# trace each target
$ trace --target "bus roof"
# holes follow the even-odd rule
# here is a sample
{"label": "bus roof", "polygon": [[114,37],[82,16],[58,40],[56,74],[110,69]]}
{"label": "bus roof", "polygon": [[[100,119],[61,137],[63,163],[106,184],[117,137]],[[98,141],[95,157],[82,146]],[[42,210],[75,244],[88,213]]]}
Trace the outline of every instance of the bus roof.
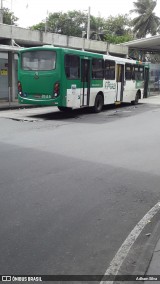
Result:
{"label": "bus roof", "polygon": [[25,48],[22,49],[18,52],[20,53],[32,51],[41,50],[61,50],[65,53],[72,54],[70,53],[78,55],[91,56],[105,59],[112,60],[118,63],[122,64],[126,63],[137,64],[145,64],[139,61],[127,58],[123,58],[115,56],[104,54],[97,53],[95,52],[91,52],[83,50],[79,50],[66,48],[60,47],[56,47],[52,45],[44,45],[42,46],[33,47]]}

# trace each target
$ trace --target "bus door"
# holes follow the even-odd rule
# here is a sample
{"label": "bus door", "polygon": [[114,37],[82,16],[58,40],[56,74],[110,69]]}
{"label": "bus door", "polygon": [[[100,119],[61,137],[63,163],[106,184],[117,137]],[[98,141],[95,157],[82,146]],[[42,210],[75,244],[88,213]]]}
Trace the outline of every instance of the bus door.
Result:
{"label": "bus door", "polygon": [[116,100],[118,102],[122,102],[123,100],[124,83],[124,65],[122,64],[117,64],[116,73],[116,86],[117,84]]}
{"label": "bus door", "polygon": [[86,59],[81,59],[81,106],[89,106],[90,96],[90,77],[91,69],[90,60]]}
{"label": "bus door", "polygon": [[144,98],[147,98],[148,96],[148,91],[149,77],[149,69],[150,68],[146,67],[144,69]]}

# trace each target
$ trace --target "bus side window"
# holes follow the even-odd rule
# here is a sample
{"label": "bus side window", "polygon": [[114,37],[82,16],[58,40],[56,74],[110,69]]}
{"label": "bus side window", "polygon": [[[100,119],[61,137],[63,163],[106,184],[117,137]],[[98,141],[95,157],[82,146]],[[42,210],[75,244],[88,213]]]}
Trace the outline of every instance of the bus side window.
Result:
{"label": "bus side window", "polygon": [[145,80],[144,79],[144,67],[143,66],[139,66],[139,76],[141,81]]}
{"label": "bus side window", "polygon": [[132,65],[130,64],[126,64],[125,67],[125,79],[127,80],[131,80],[132,78]]}
{"label": "bus side window", "polygon": [[80,57],[76,55],[67,55],[69,54],[65,55],[65,73],[67,78],[70,79],[79,79],[80,77]]}
{"label": "bus side window", "polygon": [[105,72],[104,70],[105,74],[105,79],[108,80],[115,80],[115,62],[110,60],[105,60],[105,70],[104,68]]}
{"label": "bus side window", "polygon": [[144,79],[144,66],[135,65],[134,68],[134,79],[132,80],[143,81]]}
{"label": "bus side window", "polygon": [[103,79],[104,75],[103,77],[103,59],[94,58],[93,60],[92,58],[92,79]]}
{"label": "bus side window", "polygon": [[135,70],[136,66],[133,66],[132,69],[132,80],[136,80],[136,71]]}

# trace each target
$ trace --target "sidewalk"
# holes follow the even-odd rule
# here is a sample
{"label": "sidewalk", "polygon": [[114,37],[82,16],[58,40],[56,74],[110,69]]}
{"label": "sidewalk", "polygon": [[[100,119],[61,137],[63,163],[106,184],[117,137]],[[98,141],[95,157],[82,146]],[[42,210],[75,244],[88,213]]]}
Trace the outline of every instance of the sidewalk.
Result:
{"label": "sidewalk", "polygon": [[[154,250],[152,258],[150,263],[149,266],[148,270],[146,275],[151,276],[149,275],[155,276],[153,275],[158,276],[160,277],[160,238]],[[149,283],[153,283],[154,282],[155,284],[155,281],[150,281]],[[146,284],[148,281],[143,282]],[[156,282],[160,283],[160,281],[156,281]]]}
{"label": "sidewalk", "polygon": [[[21,108],[20,109],[26,108],[30,108],[37,107],[37,105],[21,104],[18,103],[18,100],[17,100],[13,102],[1,101],[0,102],[0,110],[15,109]],[[38,107],[40,107],[39,105]]]}
{"label": "sidewalk", "polygon": [[153,96],[153,95],[147,98],[145,98],[141,100],[138,101],[141,103],[156,104],[158,104],[159,106],[160,102],[160,95],[155,95]]}

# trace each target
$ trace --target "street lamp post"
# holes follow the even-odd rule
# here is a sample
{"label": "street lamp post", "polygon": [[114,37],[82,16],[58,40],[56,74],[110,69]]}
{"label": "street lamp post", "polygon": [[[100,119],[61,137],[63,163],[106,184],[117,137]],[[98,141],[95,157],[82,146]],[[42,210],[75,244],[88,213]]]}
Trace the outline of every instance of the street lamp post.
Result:
{"label": "street lamp post", "polygon": [[47,31],[47,26],[48,14],[48,9],[47,11],[45,21],[45,34]]}
{"label": "street lamp post", "polygon": [[0,23],[3,23],[3,0],[1,0],[1,4],[0,13]]}
{"label": "street lamp post", "polygon": [[82,45],[82,49],[84,52],[85,42],[85,36],[86,32],[84,31],[82,31],[82,40],[83,40]]}
{"label": "street lamp post", "polygon": [[12,27],[13,23],[13,19],[12,16],[13,18],[12,12],[13,14],[13,4],[12,0],[11,1],[11,44],[13,47],[13,28]]}
{"label": "street lamp post", "polygon": [[12,24],[12,16],[13,8],[13,4],[12,0],[11,1],[11,26]]}
{"label": "street lamp post", "polygon": [[91,38],[90,37],[90,7],[88,7],[88,15],[87,28],[87,39]]}

